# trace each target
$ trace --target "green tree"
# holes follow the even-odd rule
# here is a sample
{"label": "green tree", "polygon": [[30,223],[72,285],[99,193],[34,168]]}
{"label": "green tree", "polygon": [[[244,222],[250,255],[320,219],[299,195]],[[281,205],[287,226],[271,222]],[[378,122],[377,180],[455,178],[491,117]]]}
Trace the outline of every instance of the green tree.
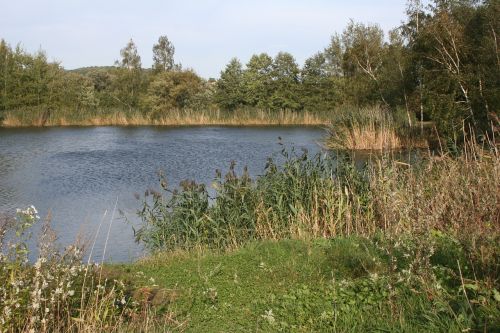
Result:
{"label": "green tree", "polygon": [[185,71],[170,71],[160,73],[154,77],[149,86],[147,94],[147,102],[154,114],[156,116],[174,109],[183,109],[187,107],[192,103],[194,98],[199,94],[203,87],[202,79],[192,71],[189,70]]}
{"label": "green tree", "polygon": [[305,109],[310,111],[321,110],[331,110],[336,104],[338,100],[336,83],[338,80],[331,74],[330,70],[331,70],[324,53],[318,53],[306,60],[301,73],[301,80],[302,86],[301,95],[301,99]]}
{"label": "green tree", "polygon": [[154,71],[159,72],[163,72],[172,70],[177,67],[174,62],[175,47],[169,40],[166,36],[160,36],[156,45],[155,43],[152,50],[153,52],[153,67]]}
{"label": "green tree", "polygon": [[273,84],[273,93],[271,97],[271,104],[274,109],[281,110],[299,110],[301,106],[299,95],[299,76],[300,70],[294,58],[290,53],[282,52],[277,54],[274,60],[272,68]]}
{"label": "green tree", "polygon": [[[384,104],[388,105],[383,94],[380,83],[380,68],[381,70],[385,50],[384,43],[384,34],[381,28],[377,25],[367,25],[351,21],[343,32],[342,41],[344,45],[346,62],[344,62],[344,66],[348,66],[350,70],[353,67],[353,76],[363,74],[371,80],[379,94],[380,99]],[[365,94],[370,93],[366,90]]]}
{"label": "green tree", "polygon": [[472,128],[479,133],[491,130],[490,121],[497,119],[499,75],[498,46],[496,38],[499,29],[498,20],[498,1],[486,1],[478,3],[474,1],[453,1],[435,0],[432,5],[425,21],[421,22],[419,30],[411,47],[412,56],[422,65],[421,76],[426,88],[421,89],[426,110],[429,116],[436,124],[441,133],[450,137],[461,135],[465,123],[465,130]]}
{"label": "green tree", "polygon": [[265,53],[258,55],[253,55],[247,64],[243,76],[243,82],[246,104],[262,109],[269,109],[271,104],[270,98],[272,93],[271,87],[272,83],[273,65],[273,59]]}
{"label": "green tree", "polygon": [[121,60],[117,64],[121,67],[130,70],[130,71],[135,70],[141,70],[141,59],[138,53],[137,48],[135,44],[131,38],[126,46],[120,50]]}
{"label": "green tree", "polygon": [[141,60],[134,42],[131,38],[130,40],[124,48],[120,50],[121,60],[116,62],[119,66],[113,75],[112,88],[113,91],[111,95],[118,104],[131,110],[139,105],[140,96],[143,91],[145,86],[145,82],[141,68]]}
{"label": "green tree", "polygon": [[233,110],[243,105],[244,105],[245,99],[243,87],[243,71],[241,63],[237,58],[233,58],[222,72],[220,77],[216,85],[216,92],[214,97],[216,102],[222,109],[229,110]]}

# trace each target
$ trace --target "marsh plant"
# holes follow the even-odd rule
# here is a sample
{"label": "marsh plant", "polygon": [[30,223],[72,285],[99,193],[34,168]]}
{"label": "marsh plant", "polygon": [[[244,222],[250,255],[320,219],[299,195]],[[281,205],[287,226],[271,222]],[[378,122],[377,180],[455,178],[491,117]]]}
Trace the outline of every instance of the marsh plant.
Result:
{"label": "marsh plant", "polygon": [[[332,285],[315,290],[299,289],[266,303],[259,318],[264,331],[300,331],[354,328],[359,331],[396,325],[403,330],[457,331],[475,329],[482,331],[500,328],[500,279],[500,194],[498,182],[500,175],[499,155],[495,145],[481,146],[474,143],[466,146],[458,156],[425,154],[411,165],[387,153],[374,158],[363,167],[355,166],[350,158],[339,153],[313,156],[284,149],[280,161],[270,159],[263,174],[252,180],[245,171],[238,176],[233,163],[224,177],[218,172],[210,192],[205,185],[183,182],[180,189],[170,190],[164,181],[165,193],[157,193],[145,199],[140,214],[143,224],[136,232],[136,238],[152,250],[174,253],[177,249],[209,248],[213,251],[227,253],[258,241],[279,242],[292,239],[308,242],[329,239],[337,243],[346,238],[344,243],[328,249],[326,259],[331,257],[330,270],[335,278]],[[358,237],[361,241],[354,242],[351,237]]]}
{"label": "marsh plant", "polygon": [[34,225],[40,223],[40,218],[35,207],[31,206],[23,210],[18,209],[16,219],[7,219],[1,224],[0,245],[2,249],[0,256],[0,280],[4,282],[0,287],[0,332],[75,332],[120,331],[139,311],[137,305],[127,296],[125,283],[117,280],[108,280],[103,273],[101,265],[83,262],[84,250],[83,244],[77,242],[60,251],[56,244],[56,235],[50,226],[50,219],[46,219],[43,223],[38,241],[38,257],[34,262],[30,261],[30,249],[28,245],[33,236],[31,231]]}
{"label": "marsh plant", "polygon": [[331,124],[328,127],[329,134],[325,144],[328,148],[335,149],[380,150],[407,149],[412,148],[427,148],[429,145],[429,140],[431,136],[427,127],[424,132],[415,126],[409,125],[416,123],[415,119],[409,123],[402,113],[403,111],[399,109],[393,111],[381,106],[372,106],[363,108],[355,107],[345,107],[339,110],[332,118]]}
{"label": "marsh plant", "polygon": [[421,234],[434,230],[452,234],[458,238],[474,239],[498,234],[500,228],[498,179],[500,179],[499,155],[497,149],[474,146],[467,147],[460,157],[426,155],[411,165],[386,155],[379,156],[363,167],[355,166],[349,158],[339,153],[321,154],[311,157],[307,154],[283,149],[280,163],[270,158],[263,174],[252,180],[246,171],[238,176],[233,163],[228,172],[224,177],[218,171],[210,192],[206,185],[185,181],[179,189],[172,190],[164,185],[165,193],[157,193],[143,202],[143,208],[139,213],[144,224],[136,231],[136,238],[151,249],[190,248],[199,245],[215,248],[233,247],[253,239],[309,238],[357,235],[370,236],[379,232],[396,234],[407,233]]}

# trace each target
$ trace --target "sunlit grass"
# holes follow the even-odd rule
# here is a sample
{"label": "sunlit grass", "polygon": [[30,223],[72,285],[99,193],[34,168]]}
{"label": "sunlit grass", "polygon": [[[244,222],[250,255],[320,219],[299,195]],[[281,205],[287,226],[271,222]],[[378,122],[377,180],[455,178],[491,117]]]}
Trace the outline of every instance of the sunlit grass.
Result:
{"label": "sunlit grass", "polygon": [[176,109],[160,113],[147,113],[135,110],[120,110],[116,109],[102,110],[82,110],[78,112],[73,110],[62,110],[52,111],[29,109],[6,112],[3,119],[2,126],[7,127],[38,126],[140,126],[148,125],[173,126],[221,125],[226,126],[255,126],[278,125],[324,125],[328,124],[330,116],[328,112],[321,112],[267,111],[251,109],[240,109],[233,111],[209,110],[180,110]]}

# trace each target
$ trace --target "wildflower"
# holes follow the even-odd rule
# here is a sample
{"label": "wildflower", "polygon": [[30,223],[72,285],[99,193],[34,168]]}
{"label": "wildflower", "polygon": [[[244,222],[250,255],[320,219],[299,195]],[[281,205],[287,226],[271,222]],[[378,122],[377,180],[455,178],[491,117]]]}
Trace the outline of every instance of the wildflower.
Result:
{"label": "wildflower", "polygon": [[68,293],[69,296],[73,296],[75,292],[73,291],[75,290],[69,290]]}
{"label": "wildflower", "polygon": [[272,309],[268,310],[266,310],[264,314],[260,316],[265,319],[271,324],[275,322],[275,318]]}

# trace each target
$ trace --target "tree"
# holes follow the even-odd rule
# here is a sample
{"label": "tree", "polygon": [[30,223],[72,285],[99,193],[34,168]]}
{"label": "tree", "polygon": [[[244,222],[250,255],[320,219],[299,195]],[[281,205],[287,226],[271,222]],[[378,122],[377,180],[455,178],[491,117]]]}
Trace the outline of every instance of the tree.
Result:
{"label": "tree", "polygon": [[141,59],[138,53],[137,48],[135,44],[131,38],[126,46],[120,50],[121,61],[116,63],[123,68],[130,70],[141,70]]}
{"label": "tree", "polygon": [[157,43],[153,47],[153,67],[154,71],[159,72],[163,72],[173,70],[176,66],[174,63],[174,58],[175,48],[173,44],[168,40],[167,36],[160,36]]}
{"label": "tree", "polygon": [[[408,0],[407,5],[406,13],[408,17],[408,22],[402,26],[402,34],[406,39],[410,49],[414,47],[420,33],[420,27],[425,23],[425,19],[428,17],[424,11],[422,0]],[[421,133],[423,133],[424,107],[423,101],[424,89],[422,73],[422,61],[413,55],[412,53],[410,57],[416,59],[414,71],[416,79],[418,83],[418,99],[420,118]]]}
{"label": "tree", "polygon": [[7,90],[9,79],[9,72],[11,65],[12,51],[9,45],[2,38],[0,41],[0,110],[6,110],[8,103],[8,97]]}
{"label": "tree", "polygon": [[408,126],[413,126],[413,119],[408,96],[408,86],[411,85],[411,80],[408,79],[410,76],[408,72],[409,63],[410,59],[408,50],[405,46],[404,39],[401,33],[401,29],[394,29],[389,32],[389,43],[386,47],[380,77],[380,83],[383,94],[390,105],[393,108],[403,105],[407,115]]}
{"label": "tree", "polygon": [[306,60],[301,73],[301,99],[305,109],[308,110],[327,110],[333,108],[337,100],[336,91],[336,82],[335,77],[331,75],[331,69],[324,53],[318,53]]}
{"label": "tree", "polygon": [[122,58],[121,62],[117,62],[120,66],[115,72],[113,78],[113,92],[111,95],[120,105],[126,107],[130,110],[138,106],[140,97],[141,90],[143,90],[144,83],[141,67],[141,59],[137,52],[137,48],[131,38],[130,40],[124,48],[119,51]]}
{"label": "tree", "polygon": [[233,110],[243,105],[245,101],[245,98],[243,88],[243,71],[241,63],[237,58],[233,58],[222,72],[220,77],[216,85],[215,101],[222,109]]}
{"label": "tree", "polygon": [[384,34],[381,28],[377,25],[367,25],[351,21],[343,32],[342,39],[343,47],[345,51],[345,57],[348,61],[343,66],[355,67],[354,75],[360,72],[367,76],[375,85],[381,100],[384,104],[388,105],[381,88],[379,75],[382,65],[385,48],[384,47]]}
{"label": "tree", "polygon": [[297,110],[301,108],[299,97],[299,76],[300,70],[294,58],[290,53],[284,52],[279,52],[274,60],[272,68],[273,84],[273,93],[271,97],[271,104],[274,109],[283,110],[287,109],[290,110]]}
{"label": "tree", "polygon": [[153,81],[149,85],[147,96],[147,103],[153,111],[155,115],[175,109],[182,109],[188,107],[192,99],[202,90],[202,80],[192,71],[188,70],[186,71],[169,71],[160,73],[154,77]]}
{"label": "tree", "polygon": [[253,55],[247,64],[243,75],[244,83],[243,83],[245,95],[245,100],[246,104],[257,107],[261,109],[269,109],[270,105],[270,99],[272,91],[271,88],[272,81],[273,59],[265,53],[258,55]]}
{"label": "tree", "polygon": [[328,70],[330,75],[335,76],[348,76],[348,70],[345,65],[345,49],[340,35],[336,33],[331,38],[329,46],[325,49],[323,53],[325,58]]}

